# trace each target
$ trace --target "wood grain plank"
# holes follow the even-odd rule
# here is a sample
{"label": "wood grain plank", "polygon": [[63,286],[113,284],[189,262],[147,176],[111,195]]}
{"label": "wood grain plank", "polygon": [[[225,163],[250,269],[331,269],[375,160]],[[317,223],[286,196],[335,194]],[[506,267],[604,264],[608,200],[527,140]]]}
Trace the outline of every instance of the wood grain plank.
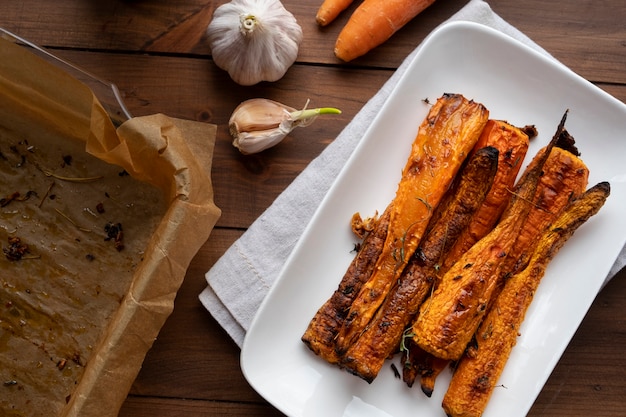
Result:
{"label": "wood grain plank", "polygon": [[[226,1],[208,2],[200,0],[186,0],[173,3],[165,0],[153,1],[134,1],[86,2],[79,0],[68,0],[52,3],[41,0],[24,0],[18,8],[8,2],[0,3],[0,15],[4,17],[5,27],[40,44],[55,47],[100,50],[141,51],[156,54],[193,54],[207,56],[211,53],[204,32],[215,8]],[[622,70],[626,59],[626,27],[623,23],[626,13],[626,2],[571,1],[563,0],[545,3],[535,0],[520,3],[509,0],[495,0],[489,3],[493,10],[583,77],[598,82],[626,83],[626,73]],[[394,68],[437,26],[466,4],[465,0],[440,0],[403,28],[387,42],[364,57],[356,60],[348,65]],[[350,8],[328,27],[319,28],[313,19],[320,1],[285,0],[283,5],[297,17],[305,35],[300,50],[298,61],[304,63],[342,64],[333,54],[335,39],[355,6]],[[610,7],[611,13],[604,11]]]}
{"label": "wood grain plank", "polygon": [[[385,70],[343,69],[327,71],[321,66],[298,65],[279,82],[259,86],[253,90],[236,85],[221,71],[215,70],[207,60],[172,57],[139,56],[71,51],[61,51],[62,57],[117,84],[125,96],[125,101],[131,113],[138,116],[164,112],[170,116],[218,124],[218,130],[213,167],[213,179],[216,203],[224,211],[218,225],[230,227],[247,227],[305,167],[315,157],[335,138],[361,108],[384,83],[393,72]],[[243,156],[233,147],[227,124],[233,110],[242,101],[256,97],[268,97],[294,107],[302,107],[310,98],[310,106],[330,106],[342,109],[342,115],[321,117],[308,127],[295,129],[281,144],[263,154]]]}
{"label": "wood grain plank", "polygon": [[278,417],[284,415],[266,404],[233,403],[225,402],[172,399],[173,398],[160,398],[140,397],[130,396],[120,411],[119,417],[209,417],[220,416],[243,417],[255,416],[262,417]]}

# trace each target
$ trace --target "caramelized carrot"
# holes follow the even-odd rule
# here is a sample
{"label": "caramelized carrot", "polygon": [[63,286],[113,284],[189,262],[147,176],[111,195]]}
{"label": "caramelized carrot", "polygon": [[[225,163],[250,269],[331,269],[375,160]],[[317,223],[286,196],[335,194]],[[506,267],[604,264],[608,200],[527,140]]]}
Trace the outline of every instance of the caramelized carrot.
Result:
{"label": "caramelized carrot", "polygon": [[324,0],[318,11],[316,15],[316,19],[317,23],[321,26],[325,26],[332,22],[342,11],[349,7],[353,0]]}
{"label": "caramelized carrot", "polygon": [[[485,146],[495,147],[499,151],[498,170],[494,179],[493,184],[482,205],[474,215],[472,221],[459,237],[443,262],[440,270],[442,274],[446,271],[472,246],[492,229],[499,219],[510,199],[511,192],[513,188],[529,146],[529,135],[526,131],[516,127],[504,121],[490,119],[484,129],[475,147],[475,152]],[[422,391],[428,396],[432,395],[437,377],[446,366],[448,361],[437,358],[427,352],[420,352],[419,347],[412,347],[413,342],[408,339],[405,343],[413,353],[405,360],[405,371],[403,378],[408,385],[412,385],[419,376]]]}
{"label": "caramelized carrot", "polygon": [[407,162],[405,166],[394,198],[389,227],[383,250],[378,259],[372,275],[364,285],[354,300],[337,336],[337,351],[341,357],[367,325],[415,251],[425,231],[434,210],[440,202],[461,166],[474,146],[488,119],[488,110],[482,105],[457,94],[446,94],[437,100],[424,121],[420,125]]}
{"label": "caramelized carrot", "polygon": [[434,224],[428,226],[428,230],[414,255],[398,280],[393,286],[380,308],[367,327],[348,350],[343,358],[341,363],[344,368],[369,382],[373,381],[382,367],[384,362],[399,346],[404,330],[410,323],[440,272],[438,266],[461,233],[468,225],[489,191],[498,167],[498,150],[492,147],[485,147],[474,153],[460,174],[459,184],[451,192],[451,196],[447,204],[441,203],[432,218]]}
{"label": "caramelized carrot", "polygon": [[516,342],[520,327],[535,292],[546,270],[548,264],[564,244],[581,225],[598,212],[603,205],[610,192],[609,183],[603,182],[593,187],[566,207],[554,221],[540,236],[527,266],[524,270],[508,279],[475,336],[476,345],[471,348],[471,354],[463,356],[456,368],[442,404],[447,415],[451,417],[480,417],[483,412],[514,346]]}
{"label": "caramelized carrot", "polygon": [[335,47],[335,56],[347,62],[365,54],[388,39],[398,30],[433,3],[435,0],[365,0],[354,12],[339,35]]}
{"label": "caramelized carrot", "polygon": [[451,265],[465,252],[492,229],[499,219],[510,199],[510,192],[513,188],[529,146],[529,137],[524,131],[504,121],[494,120],[489,120],[476,145],[475,150],[487,146],[494,146],[499,152],[498,171],[494,180],[493,185],[483,204],[468,227],[456,242],[446,262],[447,266]]}
{"label": "caramelized carrot", "polygon": [[434,293],[422,305],[413,326],[413,340],[424,350],[442,359],[455,360],[460,358],[483,318],[487,308],[500,283],[501,270],[505,264],[507,253],[511,250],[532,207],[532,202],[547,159],[563,131],[566,117],[565,114],[556,133],[544,152],[539,155],[518,184],[504,213],[502,219],[493,230],[463,254],[457,262],[446,272]]}
{"label": "caramelized carrot", "polygon": [[502,272],[509,274],[523,267],[529,256],[527,252],[531,244],[545,227],[549,225],[563,208],[573,199],[581,195],[586,189],[588,182],[589,170],[581,159],[570,152],[556,146],[551,152],[547,162],[544,167],[544,172],[540,180],[536,194],[533,201],[533,207],[526,220],[523,229],[510,252],[509,260],[506,261],[509,266]]}
{"label": "caramelized carrot", "polygon": [[382,247],[386,237],[392,204],[390,204],[377,222],[376,226],[365,237],[358,252],[345,273],[337,289],[331,296],[319,309],[311,321],[301,339],[313,352],[330,363],[339,363],[339,358],[336,353],[336,337],[352,302],[364,283],[371,275],[377,259],[382,251]]}

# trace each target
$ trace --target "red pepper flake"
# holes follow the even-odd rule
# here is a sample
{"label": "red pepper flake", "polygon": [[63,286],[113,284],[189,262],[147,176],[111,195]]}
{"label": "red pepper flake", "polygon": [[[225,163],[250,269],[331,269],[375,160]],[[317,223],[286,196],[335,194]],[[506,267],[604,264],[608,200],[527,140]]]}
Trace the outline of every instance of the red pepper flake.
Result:
{"label": "red pepper flake", "polygon": [[99,214],[103,214],[105,211],[104,206],[102,202],[101,202],[96,205],[96,210]]}

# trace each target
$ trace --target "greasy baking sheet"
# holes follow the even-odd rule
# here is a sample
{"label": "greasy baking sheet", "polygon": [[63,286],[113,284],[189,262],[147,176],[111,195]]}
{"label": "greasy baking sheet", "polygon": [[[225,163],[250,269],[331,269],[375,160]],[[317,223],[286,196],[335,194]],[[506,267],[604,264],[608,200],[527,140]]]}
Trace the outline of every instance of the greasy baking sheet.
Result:
{"label": "greasy baking sheet", "polygon": [[[116,128],[89,88],[11,41],[0,39],[0,180],[1,190],[0,244],[7,256],[1,256],[0,295],[3,310],[0,322],[0,379],[0,415],[115,416],[122,404],[146,354],[173,307],[173,301],[191,259],[209,235],[221,211],[214,205],[210,174],[216,126],[155,115],[135,118]],[[28,250],[11,253],[16,236]]]}

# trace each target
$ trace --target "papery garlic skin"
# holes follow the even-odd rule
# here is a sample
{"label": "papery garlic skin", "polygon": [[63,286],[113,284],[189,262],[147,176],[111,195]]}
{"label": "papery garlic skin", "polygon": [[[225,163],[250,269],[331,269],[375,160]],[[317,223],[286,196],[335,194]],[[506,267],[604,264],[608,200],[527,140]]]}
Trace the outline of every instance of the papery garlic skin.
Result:
{"label": "papery garlic skin", "polygon": [[235,137],[233,144],[242,154],[247,155],[258,153],[276,145],[282,141],[290,131],[279,127],[278,128],[264,131],[242,132]]}
{"label": "papery garlic skin", "polygon": [[213,59],[217,66],[227,71],[232,79],[239,84],[244,86],[253,85],[263,81],[276,81],[282,78],[291,65],[295,62],[303,36],[302,30],[292,13],[286,10],[279,0],[233,0],[220,6],[214,11],[213,18],[207,29],[208,40],[211,47]]}
{"label": "papery garlic skin", "polygon": [[321,114],[341,114],[340,110],[333,108],[326,108],[307,109],[308,101],[303,110],[298,110],[275,101],[268,99],[257,98],[244,101],[234,110],[229,120],[229,130],[233,139],[233,145],[243,154],[251,154],[260,152],[274,146],[280,142],[294,129],[299,126],[304,127],[310,124]]}
{"label": "papery garlic skin", "polygon": [[246,154],[257,153],[274,146],[284,139],[288,133],[293,129],[282,124],[290,119],[290,115],[295,109],[272,100],[256,98],[244,101],[233,112],[229,120],[229,129],[233,139],[233,146],[239,149],[241,153]]}

